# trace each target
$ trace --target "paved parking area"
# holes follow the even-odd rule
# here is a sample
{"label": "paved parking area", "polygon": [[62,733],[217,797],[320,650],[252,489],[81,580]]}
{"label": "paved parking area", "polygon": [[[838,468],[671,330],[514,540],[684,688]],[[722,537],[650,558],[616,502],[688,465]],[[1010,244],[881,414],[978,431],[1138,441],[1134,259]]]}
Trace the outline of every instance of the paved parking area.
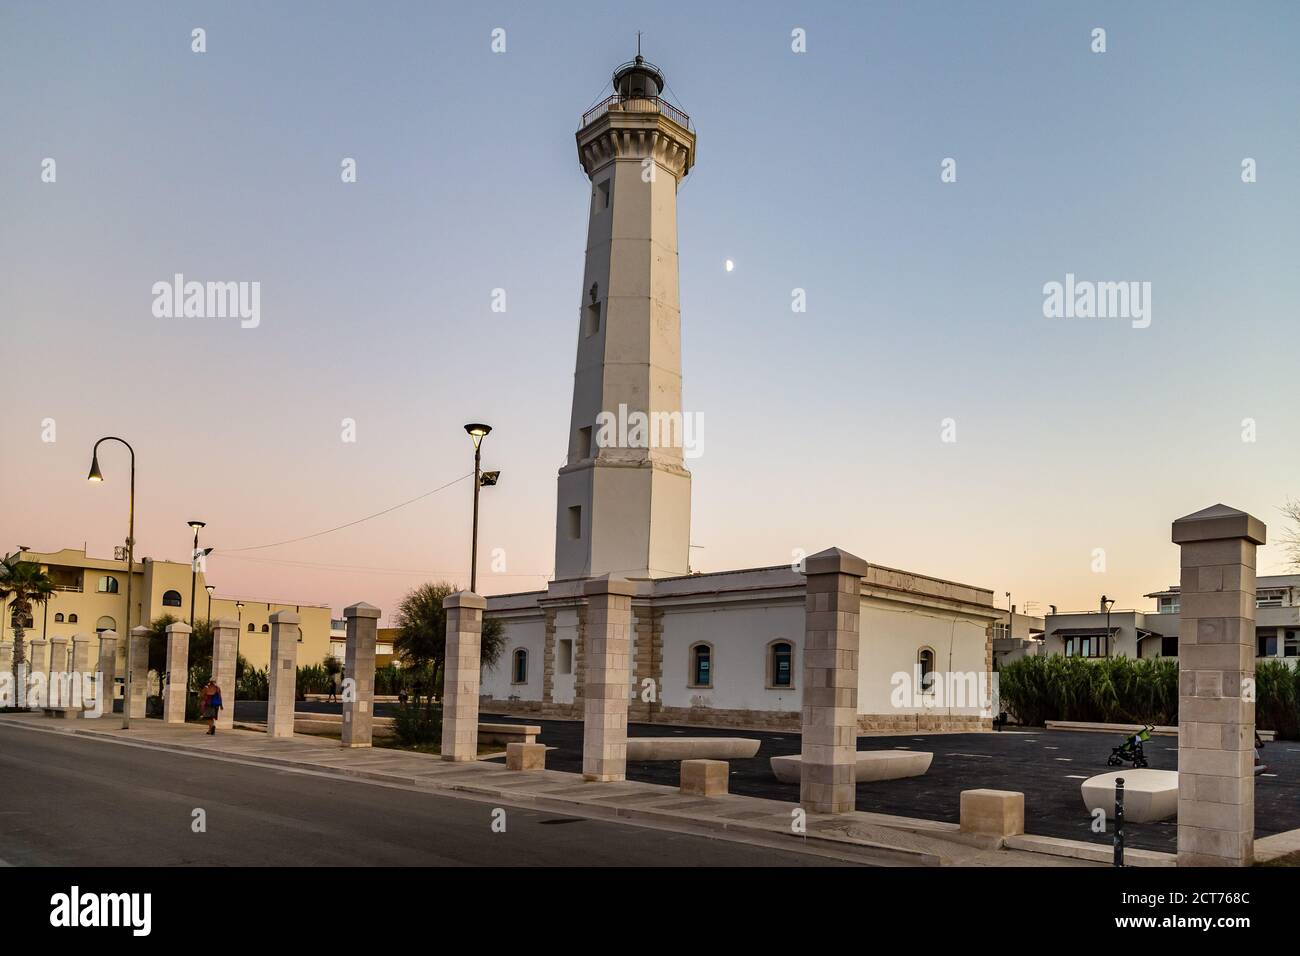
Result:
{"label": "paved parking area", "polygon": [[[1027,833],[1110,844],[1110,834],[1094,834],[1079,791],[1084,778],[1112,770],[1105,760],[1120,739],[1106,734],[1056,731],[944,734],[858,737],[858,749],[906,749],[928,751],[935,755],[929,771],[922,777],[858,784],[856,809],[958,823],[960,791],[983,787],[1025,792]],[[756,732],[725,728],[630,724],[629,736],[724,736],[757,737],[763,742],[755,759],[730,761],[732,793],[792,801],[798,801],[798,786],[779,783],[770,771],[769,757],[800,752],[798,733]],[[1256,778],[1256,832],[1259,837],[1300,827],[1300,741],[1278,741],[1265,745],[1262,755],[1273,775]],[[574,721],[550,721],[491,715],[492,720],[540,724],[544,729],[539,741],[557,749],[547,753],[547,768],[576,772],[581,770],[582,723]],[[1176,826],[1172,823],[1126,825],[1129,846],[1176,853]],[[675,762],[631,762],[628,767],[629,780],[676,785],[679,767]],[[1176,739],[1171,737],[1153,737],[1145,748],[1153,769],[1176,769]]]}
{"label": "paved parking area", "polygon": [[[1000,733],[944,734],[858,737],[858,750],[901,748],[934,752],[931,769],[922,777],[862,784],[857,787],[857,809],[957,823],[961,790],[977,788],[1009,789],[1025,792],[1027,833],[1110,845],[1111,835],[1093,833],[1079,793],[1082,779],[1114,769],[1105,764],[1111,748],[1121,742],[1118,735],[1079,732],[1014,730]],[[629,724],[630,736],[734,736],[759,738],[762,742],[756,758],[731,761],[731,793],[798,802],[798,786],[779,783],[770,771],[769,757],[800,752],[799,733],[655,724]],[[1259,837],[1300,828],[1300,741],[1268,742],[1261,754],[1271,773],[1256,779],[1256,832]],[[540,741],[555,749],[548,752],[547,767],[554,770],[581,772],[582,724],[578,721],[546,720],[484,713],[484,719],[541,725]],[[1176,853],[1176,828],[1173,823],[1131,824],[1127,828],[1129,846]],[[676,786],[679,772],[676,762],[631,762],[627,777],[642,782]],[[1156,736],[1145,747],[1152,769],[1177,769],[1175,738]],[[240,702],[237,714],[241,719],[265,718],[265,703]],[[298,702],[299,711],[341,712],[341,705],[321,702]],[[396,706],[380,703],[374,708],[381,717]]]}

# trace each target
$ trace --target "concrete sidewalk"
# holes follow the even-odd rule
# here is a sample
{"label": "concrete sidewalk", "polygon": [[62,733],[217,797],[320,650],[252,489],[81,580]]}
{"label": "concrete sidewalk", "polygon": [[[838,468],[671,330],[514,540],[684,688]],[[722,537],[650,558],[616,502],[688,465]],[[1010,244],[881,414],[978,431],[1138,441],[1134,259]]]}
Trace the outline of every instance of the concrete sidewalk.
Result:
{"label": "concrete sidewalk", "polygon": [[[520,807],[539,808],[581,817],[609,820],[885,866],[1072,866],[1104,865],[1101,861],[1033,851],[1033,840],[1014,850],[995,838],[963,835],[955,824],[861,812],[839,815],[806,815],[806,834],[793,833],[797,804],[737,795],[709,798],[681,795],[676,788],[637,782],[597,783],[584,781],[579,775],[554,771],[517,772],[489,762],[451,763],[431,755],[388,749],[343,749],[335,739],[305,736],[272,740],[255,731],[238,730],[209,737],[202,725],[165,725],[156,720],[136,721],[131,731],[122,730],[116,719],[65,721],[28,713],[0,716],[2,723],[39,732],[77,735],[113,743],[322,774]],[[1132,851],[1134,865],[1163,865],[1165,855]]]}

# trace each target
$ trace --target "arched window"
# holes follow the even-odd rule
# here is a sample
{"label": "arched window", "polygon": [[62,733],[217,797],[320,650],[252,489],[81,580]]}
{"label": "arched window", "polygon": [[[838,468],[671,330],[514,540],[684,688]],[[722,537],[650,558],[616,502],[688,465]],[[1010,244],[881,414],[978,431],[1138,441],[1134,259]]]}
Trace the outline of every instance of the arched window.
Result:
{"label": "arched window", "polygon": [[522,684],[527,682],[528,661],[528,653],[526,649],[520,648],[514,651],[512,657],[513,664],[512,671],[512,683],[517,684]]}
{"label": "arched window", "polygon": [[919,649],[917,656],[918,687],[921,693],[932,693],[935,677],[935,652],[929,647]]}
{"label": "arched window", "polygon": [[706,643],[692,645],[689,652],[690,668],[690,686],[697,687],[712,687],[712,646]]}
{"label": "arched window", "polygon": [[794,686],[793,661],[793,647],[790,642],[782,640],[772,641],[769,646],[768,661],[768,686],[774,688],[789,688]]}
{"label": "arched window", "polygon": [[248,632],[255,632],[255,624],[250,622],[250,623],[247,628]]}
{"label": "arched window", "polygon": [[111,576],[104,576],[99,578],[98,585],[98,592],[115,594],[119,592],[119,587],[117,579]]}
{"label": "arched window", "polygon": [[164,593],[162,601],[162,605],[166,607],[182,607],[182,599],[180,593],[175,590],[169,590]]}
{"label": "arched window", "polygon": [[108,630],[116,630],[116,626],[115,619],[110,616],[101,616],[96,625],[96,633],[102,633]]}
{"label": "arched window", "polygon": [[73,624],[78,623],[78,615],[74,613],[68,614],[67,622]]}
{"label": "arched window", "polygon": [[55,614],[55,623],[62,623],[66,620],[64,614],[60,612]]}
{"label": "arched window", "polygon": [[263,624],[261,628],[261,632],[266,633],[270,631],[269,624]]}

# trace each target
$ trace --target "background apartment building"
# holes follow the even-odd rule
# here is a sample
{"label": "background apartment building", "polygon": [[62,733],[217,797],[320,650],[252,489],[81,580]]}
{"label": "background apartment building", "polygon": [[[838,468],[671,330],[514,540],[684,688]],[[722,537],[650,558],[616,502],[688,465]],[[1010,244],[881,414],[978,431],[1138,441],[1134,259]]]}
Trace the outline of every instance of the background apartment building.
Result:
{"label": "background apartment building", "polygon": [[[1098,610],[1049,614],[1045,620],[1044,653],[1096,658],[1124,655],[1131,658],[1177,657],[1180,616],[1180,588],[1176,585],[1144,595],[1155,602],[1155,611],[1113,610],[1108,614]],[[1258,576],[1256,588],[1256,638],[1258,658],[1286,659],[1293,663],[1300,658],[1300,574]]]}

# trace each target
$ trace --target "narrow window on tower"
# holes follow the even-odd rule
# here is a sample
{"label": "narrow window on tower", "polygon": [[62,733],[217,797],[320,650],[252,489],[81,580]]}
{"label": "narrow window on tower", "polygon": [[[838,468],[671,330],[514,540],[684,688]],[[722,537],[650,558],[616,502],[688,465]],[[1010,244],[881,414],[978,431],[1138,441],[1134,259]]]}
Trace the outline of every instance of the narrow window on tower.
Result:
{"label": "narrow window on tower", "polygon": [[581,506],[570,506],[568,509],[568,538],[576,540],[581,538],[581,515],[582,511]]}
{"label": "narrow window on tower", "polygon": [[592,457],[592,426],[587,426],[579,429],[578,449],[579,457],[584,460]]}
{"label": "narrow window on tower", "polygon": [[600,330],[601,310],[600,302],[592,302],[585,308],[584,315],[584,337],[590,337],[596,334]]}
{"label": "narrow window on tower", "polygon": [[611,180],[608,178],[597,184],[596,205],[598,211],[602,211],[609,208],[610,202],[610,190]]}

